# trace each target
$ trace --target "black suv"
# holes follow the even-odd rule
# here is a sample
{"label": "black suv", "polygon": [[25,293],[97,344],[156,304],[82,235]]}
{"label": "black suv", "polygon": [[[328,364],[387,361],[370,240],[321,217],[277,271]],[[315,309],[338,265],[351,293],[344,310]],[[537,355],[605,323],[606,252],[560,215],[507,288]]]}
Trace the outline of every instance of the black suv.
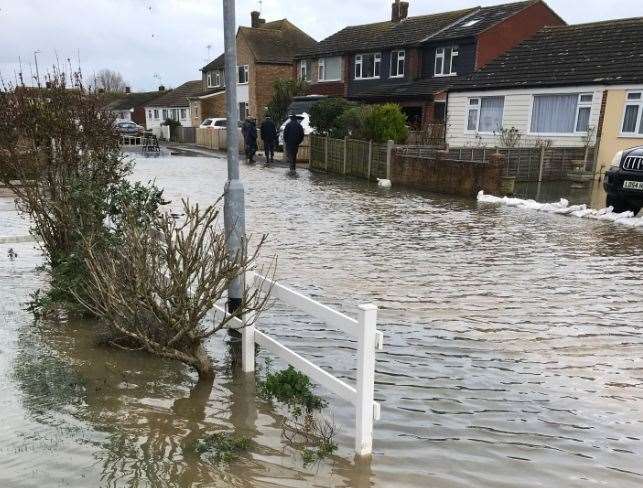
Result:
{"label": "black suv", "polygon": [[606,172],[604,182],[604,188],[607,193],[607,205],[613,207],[615,212],[622,212],[630,210],[636,215],[643,206],[643,145],[623,151],[619,163],[615,161],[613,166]]}

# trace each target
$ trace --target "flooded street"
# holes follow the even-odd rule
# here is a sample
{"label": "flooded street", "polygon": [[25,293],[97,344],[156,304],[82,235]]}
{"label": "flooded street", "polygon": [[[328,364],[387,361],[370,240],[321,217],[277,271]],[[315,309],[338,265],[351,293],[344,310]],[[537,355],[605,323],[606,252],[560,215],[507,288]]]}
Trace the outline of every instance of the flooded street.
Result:
{"label": "flooded street", "polygon": [[[357,180],[341,179],[301,171],[299,180],[286,179],[284,168],[243,167],[249,234],[270,234],[262,256],[278,255],[277,279],[355,317],[357,304],[371,302],[380,305],[379,328],[385,335],[384,351],[377,353],[375,397],[382,405],[382,419],[375,424],[373,461],[356,464],[353,459],[353,411],[347,403],[320,389],[340,430],[335,457],[304,467],[300,454],[282,441],[280,423],[284,409],[256,396],[254,378],[244,376],[232,365],[223,333],[207,344],[218,365],[215,383],[194,388],[197,376],[182,365],[146,355],[112,350],[98,345],[91,323],[38,323],[22,308],[44,277],[35,269],[42,260],[31,244],[0,245],[0,483],[0,487],[187,487],[191,486],[324,487],[643,487],[643,232],[603,222],[571,218],[398,189],[384,190]],[[337,376],[354,380],[354,343],[341,333],[329,331],[302,314],[274,306],[262,316],[259,327]],[[155,180],[178,209],[181,197],[206,204],[220,196],[226,176],[225,159],[180,156],[137,160],[135,179]],[[220,430],[233,430],[252,439],[250,451],[228,465],[210,465],[189,448],[197,438]],[[10,196],[0,196],[1,235],[25,234],[27,225],[12,212]],[[19,253],[15,261],[6,258],[10,246]],[[575,199],[601,202],[585,193]],[[266,355],[262,352],[256,362],[264,369]],[[536,196],[530,188],[520,196]]]}

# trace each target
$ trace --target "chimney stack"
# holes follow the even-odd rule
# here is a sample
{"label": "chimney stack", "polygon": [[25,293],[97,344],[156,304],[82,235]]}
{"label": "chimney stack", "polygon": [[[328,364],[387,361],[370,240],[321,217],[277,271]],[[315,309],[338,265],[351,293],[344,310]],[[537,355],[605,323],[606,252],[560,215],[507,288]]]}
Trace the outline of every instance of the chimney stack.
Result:
{"label": "chimney stack", "polygon": [[409,1],[404,1],[397,0],[392,4],[392,8],[391,21],[394,22],[400,22],[408,17]]}
{"label": "chimney stack", "polygon": [[260,12],[256,11],[252,11],[251,14],[251,27],[254,28],[258,28],[265,23],[265,20],[260,18]]}
{"label": "chimney stack", "polygon": [[125,92],[126,94],[130,94],[131,92],[131,88],[128,86],[125,87]]}

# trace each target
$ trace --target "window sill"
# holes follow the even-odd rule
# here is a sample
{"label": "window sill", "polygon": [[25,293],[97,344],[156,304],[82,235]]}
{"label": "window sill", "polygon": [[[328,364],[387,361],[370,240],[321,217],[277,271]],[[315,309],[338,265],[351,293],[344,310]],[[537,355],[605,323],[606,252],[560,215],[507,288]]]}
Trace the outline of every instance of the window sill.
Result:
{"label": "window sill", "polygon": [[619,140],[620,139],[643,139],[643,134],[638,134],[634,133],[630,134],[624,133],[626,134],[622,133],[618,135]]}
{"label": "window sill", "polygon": [[434,77],[441,77],[439,78],[446,77],[452,77],[457,76],[457,73],[452,73],[450,74],[434,74]]}
{"label": "window sill", "polygon": [[389,79],[402,79],[406,76],[404,75],[391,75],[390,74]]}
{"label": "window sill", "polygon": [[357,81],[367,81],[378,80],[382,78],[378,76],[378,77],[359,78],[355,78],[352,80]]}
{"label": "window sill", "polygon": [[331,79],[329,80],[318,80],[317,83],[325,83],[340,82],[343,80],[339,79]]}
{"label": "window sill", "polygon": [[527,134],[528,136],[539,137],[585,137],[587,136],[587,132],[570,133],[536,133],[528,132]]}

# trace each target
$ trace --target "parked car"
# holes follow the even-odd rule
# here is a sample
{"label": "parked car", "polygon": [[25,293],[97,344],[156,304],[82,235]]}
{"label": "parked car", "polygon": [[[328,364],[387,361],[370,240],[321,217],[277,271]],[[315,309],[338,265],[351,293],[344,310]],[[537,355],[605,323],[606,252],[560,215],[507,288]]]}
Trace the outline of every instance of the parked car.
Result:
{"label": "parked car", "polygon": [[[310,124],[310,119],[309,115],[311,108],[322,100],[329,98],[324,95],[308,95],[306,96],[299,96],[293,97],[293,100],[288,108],[288,113],[292,113],[296,114],[304,130],[305,135],[309,135],[315,132],[314,128]],[[290,119],[286,119],[280,127],[279,130],[279,145],[283,147],[283,130]]]}
{"label": "parked car", "polygon": [[[300,113],[302,114],[297,114],[297,118],[300,122],[304,130],[304,134],[307,135],[314,133],[314,128],[310,124],[310,117],[308,113]],[[283,147],[284,141],[283,136],[286,125],[290,122],[290,118],[289,118],[280,126],[278,135],[279,145]]]}
{"label": "parked car", "polygon": [[129,121],[124,121],[122,122],[117,122],[115,125],[116,129],[120,134],[125,135],[141,135],[145,132],[145,128],[133,122]]}
{"label": "parked car", "polygon": [[198,126],[201,128],[207,128],[219,130],[219,129],[223,129],[227,127],[227,119],[223,118],[207,118]]}
{"label": "parked car", "polygon": [[603,185],[607,195],[606,204],[613,207],[615,212],[633,211],[635,215],[640,211],[643,206],[643,146],[639,146],[622,151],[619,151],[613,159],[611,168],[606,172]]}

